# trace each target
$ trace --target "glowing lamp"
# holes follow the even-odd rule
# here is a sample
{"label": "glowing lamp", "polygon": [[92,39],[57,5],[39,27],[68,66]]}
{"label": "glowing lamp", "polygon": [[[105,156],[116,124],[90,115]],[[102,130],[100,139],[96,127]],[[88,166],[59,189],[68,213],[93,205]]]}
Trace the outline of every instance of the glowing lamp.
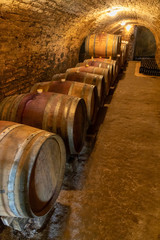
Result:
{"label": "glowing lamp", "polygon": [[127,31],[130,31],[131,27],[131,25],[127,25],[126,28]]}
{"label": "glowing lamp", "polygon": [[111,11],[107,14],[110,16],[115,16],[117,14],[117,10],[112,10],[114,11]]}
{"label": "glowing lamp", "polygon": [[121,26],[123,26],[127,23],[124,21],[122,23],[121,21]]}

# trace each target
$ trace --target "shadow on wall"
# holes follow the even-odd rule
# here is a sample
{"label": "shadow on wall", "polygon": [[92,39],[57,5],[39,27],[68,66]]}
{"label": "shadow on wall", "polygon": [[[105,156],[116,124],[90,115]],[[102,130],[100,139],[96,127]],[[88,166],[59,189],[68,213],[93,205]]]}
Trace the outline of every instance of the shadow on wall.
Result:
{"label": "shadow on wall", "polygon": [[134,60],[137,60],[141,58],[148,57],[155,57],[156,49],[156,42],[154,36],[150,30],[142,26],[138,26],[137,29],[137,34],[135,48],[134,56]]}
{"label": "shadow on wall", "polygon": [[81,46],[79,54],[79,62],[83,62],[85,59],[85,38]]}

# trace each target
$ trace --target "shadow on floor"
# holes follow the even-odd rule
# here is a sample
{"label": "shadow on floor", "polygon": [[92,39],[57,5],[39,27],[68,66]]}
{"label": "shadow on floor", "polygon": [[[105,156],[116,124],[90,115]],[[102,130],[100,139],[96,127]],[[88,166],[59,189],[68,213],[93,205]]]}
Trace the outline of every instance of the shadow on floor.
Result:
{"label": "shadow on floor", "polygon": [[[66,224],[69,218],[70,214],[71,211],[69,206],[66,206],[56,202],[54,211],[49,221],[47,221],[47,225],[44,225],[43,230],[43,239],[47,239],[58,240],[63,234],[66,228]],[[41,237],[38,239],[42,239]],[[42,232],[42,229],[41,230]]]}
{"label": "shadow on floor", "polygon": [[102,107],[99,109],[95,123],[88,128],[87,134],[84,146],[80,154],[72,156],[69,156],[66,166],[65,175],[62,188],[64,190],[80,190],[83,188],[83,184],[85,180],[85,176],[84,172],[85,170],[85,166],[88,161],[89,157],[92,152],[93,149],[96,142],[96,138],[100,127],[103,123],[108,110],[108,106],[105,105],[109,105],[111,101],[115,90],[116,90],[119,80],[123,80],[125,73],[122,71],[125,69],[122,69],[117,78],[113,87],[110,89],[109,94],[106,98],[104,103],[104,107]]}
{"label": "shadow on floor", "polygon": [[5,229],[5,227],[2,222],[0,218],[0,233],[4,231],[3,230]]}

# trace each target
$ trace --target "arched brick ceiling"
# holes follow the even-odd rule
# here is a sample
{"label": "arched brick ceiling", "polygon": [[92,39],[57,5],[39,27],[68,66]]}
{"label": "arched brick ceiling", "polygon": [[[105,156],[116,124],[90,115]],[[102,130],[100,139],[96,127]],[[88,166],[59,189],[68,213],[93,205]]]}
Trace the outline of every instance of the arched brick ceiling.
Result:
{"label": "arched brick ceiling", "polygon": [[[58,32],[62,32],[64,29],[68,29],[72,26],[79,28],[81,24],[86,24],[84,31],[87,32],[97,31],[101,29],[105,28],[115,22],[130,19],[140,21],[154,29],[160,32],[160,0],[154,0],[153,1],[147,0],[118,0],[81,0],[35,0],[0,0],[0,5],[1,11],[6,10],[13,11],[17,10],[24,15],[24,10],[26,14],[35,12],[35,18],[36,14],[41,19],[50,18],[51,21],[55,20],[55,27],[57,26]],[[113,17],[109,16],[108,13],[113,10],[117,10],[117,15]],[[63,23],[64,26],[58,27]],[[78,21],[79,24],[75,26]]]}
{"label": "arched brick ceiling", "polygon": [[[135,21],[139,24],[143,23],[142,24],[150,29],[155,35],[157,43],[160,41],[160,0],[154,0],[153,1],[147,0],[131,0],[126,0],[86,0],[35,0],[0,0],[1,6],[1,10],[7,9],[14,12],[16,9],[20,13],[24,14],[24,10],[26,15],[35,12],[35,18],[37,15],[39,19],[41,19],[53,22],[53,26],[58,37],[61,36],[63,37],[63,43],[70,41],[71,38],[76,36],[76,38],[79,33],[79,38],[80,42],[89,33],[101,31],[101,30],[110,32],[114,29],[115,25],[119,23],[123,20],[129,21],[127,20]],[[108,13],[114,10],[118,11],[116,16],[109,16]]]}

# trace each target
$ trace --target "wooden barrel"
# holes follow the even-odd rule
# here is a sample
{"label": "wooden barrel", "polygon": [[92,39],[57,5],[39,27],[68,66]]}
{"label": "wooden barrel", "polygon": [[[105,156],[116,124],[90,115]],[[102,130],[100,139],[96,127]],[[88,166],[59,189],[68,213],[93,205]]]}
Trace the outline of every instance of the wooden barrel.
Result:
{"label": "wooden barrel", "polygon": [[55,134],[21,124],[17,124],[12,122],[0,121],[0,174],[1,178],[0,185],[0,192],[1,196],[0,201],[0,216],[17,217],[30,217],[43,216],[49,212],[53,208],[53,204],[58,196],[61,187],[64,174],[65,164],[66,158],[65,147],[62,139]]}
{"label": "wooden barrel", "polygon": [[126,60],[127,54],[127,44],[125,43],[121,43],[121,51],[120,62],[120,66],[124,66]]}
{"label": "wooden barrel", "polygon": [[87,113],[89,124],[93,124],[96,118],[97,110],[98,112],[98,107],[99,103],[98,102],[98,98],[97,87],[94,85],[87,84],[78,82],[68,81],[54,81],[50,82],[40,82],[35,84],[32,88],[30,92],[32,93],[36,93],[39,89],[43,91],[44,92],[52,92],[65,94],[78,97],[81,98],[83,98],[86,104],[87,109]]}
{"label": "wooden barrel", "polygon": [[86,63],[88,63],[86,62],[90,60],[94,61],[98,61],[100,62],[111,63],[113,66],[113,77],[110,85],[113,86],[116,79],[118,75],[119,71],[119,64],[117,60],[115,60],[104,58],[94,58],[90,59],[87,59],[83,61]]}
{"label": "wooden barrel", "polygon": [[75,66],[77,67],[84,66],[91,66],[95,67],[104,68],[108,69],[108,74],[109,86],[110,84],[113,80],[114,76],[115,78],[114,74],[113,69],[114,71],[113,66],[113,64],[108,62],[108,63],[100,61],[94,61],[91,59],[87,60],[86,59],[83,63],[79,63]]}
{"label": "wooden barrel", "polygon": [[103,76],[105,80],[105,85],[106,95],[108,95],[110,86],[110,83],[109,76],[110,78],[109,71],[110,70],[103,68],[90,66],[86,65],[83,62],[83,65],[79,67],[78,68],[78,63],[75,68],[67,69],[66,74],[69,72],[85,72],[94,74],[103,75]]}
{"label": "wooden barrel", "polygon": [[[66,72],[66,80],[69,81],[74,81],[81,82],[89,84],[94,85],[97,87],[99,102],[100,106],[103,106],[104,101],[105,97],[105,88],[106,88],[104,76],[102,75],[94,74],[86,72],[80,72],[78,69],[76,72],[75,68],[71,69],[68,69]],[[107,79],[107,76],[106,77]]]}
{"label": "wooden barrel", "polygon": [[[59,134],[63,139],[66,145],[67,149],[70,154],[76,154],[80,152],[83,146],[86,132],[87,117],[86,106],[84,100],[79,98],[62,94],[54,93],[49,93],[45,92],[47,93],[37,94],[32,93],[21,95],[16,95],[21,100],[17,101],[17,105],[13,106],[11,110],[8,101],[12,104],[10,97],[3,100],[0,104],[0,119],[10,121],[10,117],[11,118],[15,117],[14,121],[25,124],[52,132]],[[14,100],[15,96],[12,96]]]}
{"label": "wooden barrel", "polygon": [[121,36],[104,33],[101,33],[97,34],[90,35],[86,38],[85,43],[85,51],[87,55],[95,57],[100,57],[100,56],[105,58],[110,57],[113,59],[116,59],[118,54],[120,54],[121,38]]}

